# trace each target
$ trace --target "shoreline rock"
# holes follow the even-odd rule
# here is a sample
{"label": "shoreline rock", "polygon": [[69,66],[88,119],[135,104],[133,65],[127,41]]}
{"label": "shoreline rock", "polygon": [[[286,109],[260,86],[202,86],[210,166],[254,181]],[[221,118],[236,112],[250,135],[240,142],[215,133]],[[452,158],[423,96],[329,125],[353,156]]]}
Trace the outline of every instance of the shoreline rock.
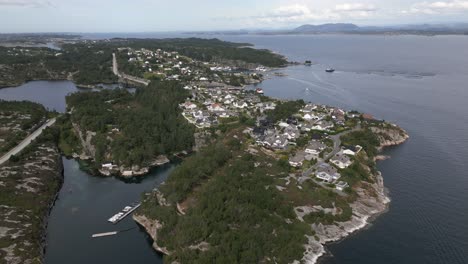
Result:
{"label": "shoreline rock", "polygon": [[151,220],[146,217],[147,216],[135,214],[133,216],[134,221],[136,221],[140,226],[144,228],[146,233],[152,238],[153,242],[152,246],[156,251],[166,255],[170,255],[170,252],[165,248],[157,244],[157,232],[161,227],[162,229],[162,224],[158,222],[160,221],[155,220]]}
{"label": "shoreline rock", "polygon": [[[325,246],[328,244],[339,241],[363,229],[379,216],[387,211],[391,200],[385,188],[383,178],[380,170],[375,176],[376,182],[368,185],[374,189],[376,193],[377,197],[372,197],[366,194],[362,188],[358,189],[359,198],[350,205],[353,210],[353,215],[351,221],[340,222],[336,225],[327,225],[325,226],[321,224],[317,225],[313,224],[312,227],[316,232],[316,236],[319,238],[319,242],[313,237],[308,237],[309,243],[304,245],[306,249],[302,261],[308,264],[316,264],[327,252]],[[394,126],[398,132],[398,136],[392,132],[391,139],[384,139],[384,137],[379,137],[381,144],[378,151],[381,151],[387,147],[403,144],[409,137],[406,131],[396,126]],[[388,130],[377,129],[372,132],[388,135]]]}

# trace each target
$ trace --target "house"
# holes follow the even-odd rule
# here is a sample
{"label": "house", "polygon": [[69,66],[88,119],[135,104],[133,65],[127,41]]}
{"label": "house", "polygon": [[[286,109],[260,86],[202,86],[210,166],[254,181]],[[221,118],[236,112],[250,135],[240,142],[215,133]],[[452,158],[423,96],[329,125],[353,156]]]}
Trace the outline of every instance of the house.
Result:
{"label": "house", "polygon": [[266,137],[263,142],[262,141],[263,146],[274,149],[285,149],[289,143],[288,138],[282,135],[273,134]]}
{"label": "house", "polygon": [[338,180],[341,176],[337,171],[337,169],[327,163],[323,163],[318,166],[315,176],[320,179],[328,182],[332,182]]}
{"label": "house", "polygon": [[277,125],[283,128],[289,127],[289,124],[284,122],[281,122]]}
{"label": "house", "polygon": [[276,104],[273,102],[266,102],[268,103],[264,103],[264,109],[267,110],[274,110],[276,108]]}
{"label": "house", "polygon": [[332,122],[324,121],[322,121],[318,123],[313,126],[312,129],[316,130],[323,131],[327,130],[333,127],[334,126]]}
{"label": "house", "polygon": [[295,156],[289,159],[289,164],[294,167],[300,167],[302,166],[305,159],[305,153],[303,152],[298,152]]}
{"label": "house", "polygon": [[229,118],[230,116],[228,112],[222,112],[218,114],[218,117],[223,118]]}
{"label": "house", "polygon": [[222,112],[226,110],[219,104],[215,103],[216,104],[212,104],[207,107],[208,110],[214,112]]}
{"label": "house", "polygon": [[294,140],[300,137],[300,133],[299,129],[296,126],[292,125],[288,125],[288,126],[284,128],[283,135],[287,137],[289,141],[290,140]]}
{"label": "house", "polygon": [[325,172],[321,171],[316,173],[316,177],[322,180],[327,182],[331,182],[332,181],[332,177],[328,174]]}
{"label": "house", "polygon": [[347,146],[343,151],[344,154],[354,156],[362,150],[362,147],[358,145],[354,146]]}
{"label": "house", "polygon": [[102,169],[110,170],[114,168],[115,164],[114,166],[112,163],[104,163],[106,164],[102,164]]}
{"label": "house", "polygon": [[314,128],[314,125],[309,123],[305,123],[300,125],[302,131],[309,132]]}
{"label": "house", "polygon": [[346,149],[342,151],[343,153],[344,154],[354,156],[356,154],[353,150],[347,149]]}
{"label": "house", "polygon": [[245,102],[239,101],[240,102],[236,102],[232,105],[234,105],[234,107],[242,109],[248,106],[249,105]]}
{"label": "house", "polygon": [[303,119],[308,121],[313,120],[313,115],[312,115],[308,113],[304,115],[303,118]]}
{"label": "house", "polygon": [[302,110],[301,108],[301,112],[306,113],[310,113],[314,111],[317,107],[317,106],[311,104],[307,104]]}
{"label": "house", "polygon": [[314,156],[318,157],[318,156],[327,146],[323,143],[320,141],[312,140],[307,147],[306,146],[305,152]]}
{"label": "house", "polygon": [[346,155],[341,151],[340,151],[331,158],[330,161],[331,162],[341,169],[344,169],[348,167],[352,164],[352,160]]}
{"label": "house", "polygon": [[342,191],[346,188],[350,186],[349,185],[348,183],[343,181],[339,181],[336,185],[336,189],[340,191]]}
{"label": "house", "polygon": [[258,137],[264,136],[266,133],[266,129],[263,127],[259,127],[257,126],[253,128],[252,132],[253,136]]}
{"label": "house", "polygon": [[197,105],[191,102],[187,102],[183,104],[183,107],[188,110],[193,110],[197,108]]}

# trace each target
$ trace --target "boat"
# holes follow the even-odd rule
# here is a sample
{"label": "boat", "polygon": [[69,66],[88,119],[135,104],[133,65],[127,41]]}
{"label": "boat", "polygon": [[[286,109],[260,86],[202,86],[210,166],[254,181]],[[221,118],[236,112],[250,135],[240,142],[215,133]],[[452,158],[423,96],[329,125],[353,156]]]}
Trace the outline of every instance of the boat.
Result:
{"label": "boat", "polygon": [[311,66],[312,65],[312,61],[308,60],[306,60],[305,63],[306,66]]}
{"label": "boat", "polygon": [[325,71],[329,73],[332,73],[336,70],[332,68],[331,68],[327,68]]}
{"label": "boat", "polygon": [[264,94],[264,93],[263,89],[259,88],[257,88],[256,91],[257,94]]}

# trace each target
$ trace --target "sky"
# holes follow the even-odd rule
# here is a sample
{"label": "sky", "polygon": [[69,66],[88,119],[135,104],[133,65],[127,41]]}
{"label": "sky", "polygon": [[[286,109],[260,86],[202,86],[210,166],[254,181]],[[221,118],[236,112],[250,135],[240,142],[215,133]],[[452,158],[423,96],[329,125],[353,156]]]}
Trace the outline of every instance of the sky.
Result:
{"label": "sky", "polygon": [[279,29],[292,28],[305,24],[313,24],[347,22],[362,25],[388,25],[434,23],[468,22],[468,0],[320,0],[179,0],[0,0],[0,33],[33,32],[144,32],[253,29]]}

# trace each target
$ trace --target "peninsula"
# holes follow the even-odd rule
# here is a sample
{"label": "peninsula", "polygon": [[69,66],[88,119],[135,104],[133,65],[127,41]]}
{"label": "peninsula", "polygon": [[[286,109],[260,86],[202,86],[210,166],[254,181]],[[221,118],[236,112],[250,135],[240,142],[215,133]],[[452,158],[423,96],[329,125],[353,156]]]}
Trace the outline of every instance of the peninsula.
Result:
{"label": "peninsula", "polygon": [[[384,211],[390,200],[385,194],[383,180],[376,166],[379,151],[384,147],[401,144],[409,137],[399,126],[376,119],[368,114],[302,101],[284,101],[264,96],[262,89],[249,89],[247,85],[261,82],[271,70],[289,64],[285,58],[266,50],[252,49],[248,44],[199,39],[177,39],[155,40],[115,39],[103,41],[81,41],[65,44],[57,51],[41,48],[0,48],[0,55],[6,58],[0,68],[5,77],[0,80],[6,86],[38,79],[70,79],[91,88],[118,81],[137,86],[133,91],[121,88],[90,90],[67,95],[67,112],[57,117],[54,125],[46,130],[32,145],[10,159],[2,170],[1,185],[9,190],[24,189],[26,200],[33,194],[41,195],[39,216],[46,215],[60,182],[61,163],[58,152],[80,160],[81,168],[95,175],[126,177],[142,177],[154,167],[169,162],[174,158],[183,157],[182,161],[161,186],[143,196],[142,204],[133,217],[154,240],[153,247],[164,254],[164,262],[193,263],[259,263],[314,263],[325,252],[324,244],[343,238],[366,225],[368,219]],[[5,112],[0,116],[8,122],[6,132],[22,126],[30,132],[44,123],[51,114],[41,110],[36,116],[28,112],[9,112],[21,106],[4,104]],[[28,243],[19,240],[11,223],[18,220],[9,218],[2,223],[2,259],[32,259],[20,254]],[[2,192],[1,208],[11,215],[21,208],[29,212],[30,200],[15,206],[19,192]],[[37,221],[32,229],[35,248],[27,252],[40,252],[41,222]],[[28,169],[37,165],[36,161],[44,164],[38,172],[42,177],[29,177]],[[4,136],[20,141],[29,134],[8,132]],[[15,146],[1,146],[4,153]],[[15,75],[16,69],[24,69],[21,74]],[[41,261],[40,253],[33,258]]]}

